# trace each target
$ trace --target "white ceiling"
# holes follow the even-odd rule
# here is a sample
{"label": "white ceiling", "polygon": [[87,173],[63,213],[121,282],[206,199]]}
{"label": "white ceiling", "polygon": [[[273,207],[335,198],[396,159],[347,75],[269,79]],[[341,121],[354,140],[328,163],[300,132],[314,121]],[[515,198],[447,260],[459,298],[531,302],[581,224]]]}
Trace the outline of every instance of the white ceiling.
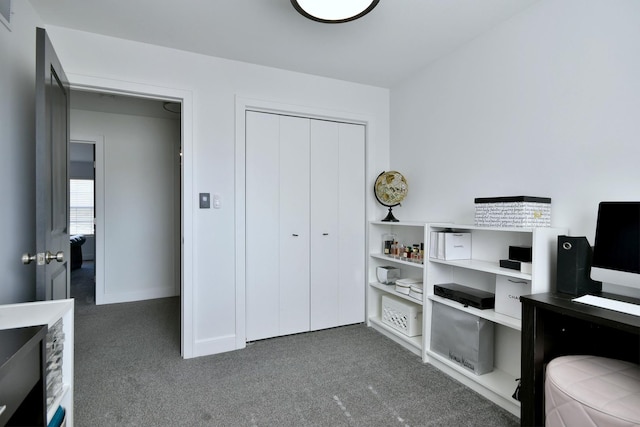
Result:
{"label": "white ceiling", "polygon": [[462,45],[533,4],[539,0],[382,0],[372,12],[359,20],[342,24],[323,24],[303,18],[287,0],[29,0],[46,24],[65,27],[230,59],[383,87],[390,87],[421,69],[438,58]]}

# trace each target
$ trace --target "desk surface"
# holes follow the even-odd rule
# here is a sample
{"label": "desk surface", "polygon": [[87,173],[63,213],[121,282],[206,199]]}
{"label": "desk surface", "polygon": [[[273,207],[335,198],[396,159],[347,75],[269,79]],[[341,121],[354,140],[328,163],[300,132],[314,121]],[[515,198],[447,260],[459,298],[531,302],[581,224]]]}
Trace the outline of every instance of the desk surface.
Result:
{"label": "desk surface", "polygon": [[43,339],[47,330],[44,326],[32,326],[34,327],[29,327],[5,330],[0,330],[0,343],[3,343],[0,347],[0,370],[4,370],[5,366],[9,364],[10,359],[14,356],[26,345],[31,342],[35,343],[37,340],[30,341],[35,338],[38,340]]}
{"label": "desk surface", "polygon": [[[636,316],[586,304],[578,303],[572,301],[575,296],[557,293],[544,293],[542,294],[527,295],[521,297],[521,301],[552,311],[579,319],[596,323],[605,326],[623,330],[633,333],[637,333],[640,329],[640,316]],[[593,294],[601,297],[615,299],[640,305],[640,299],[611,294],[603,292]]]}
{"label": "desk surface", "polygon": [[4,425],[10,421],[14,422],[18,425],[46,425],[46,403],[44,373],[44,356],[47,327],[45,325],[5,330],[0,330],[0,407],[4,407],[0,414],[0,425]]}

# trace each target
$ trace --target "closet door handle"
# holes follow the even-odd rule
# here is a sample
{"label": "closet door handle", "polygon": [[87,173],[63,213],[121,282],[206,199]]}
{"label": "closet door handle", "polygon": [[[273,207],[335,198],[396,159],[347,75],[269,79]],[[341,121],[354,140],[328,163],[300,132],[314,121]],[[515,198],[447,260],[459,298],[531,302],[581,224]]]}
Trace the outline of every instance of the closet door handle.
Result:
{"label": "closet door handle", "polygon": [[327,236],[330,234],[328,233],[322,233],[323,236]]}
{"label": "closet door handle", "polygon": [[297,237],[300,235],[296,234],[292,234],[293,237]]}

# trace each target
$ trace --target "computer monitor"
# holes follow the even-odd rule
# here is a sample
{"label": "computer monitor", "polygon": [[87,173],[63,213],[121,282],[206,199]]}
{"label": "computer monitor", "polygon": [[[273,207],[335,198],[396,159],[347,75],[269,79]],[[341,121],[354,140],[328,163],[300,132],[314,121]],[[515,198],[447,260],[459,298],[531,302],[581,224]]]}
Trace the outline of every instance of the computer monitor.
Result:
{"label": "computer monitor", "polygon": [[591,278],[596,281],[634,288],[640,290],[640,202],[601,202],[599,206],[591,272]]}

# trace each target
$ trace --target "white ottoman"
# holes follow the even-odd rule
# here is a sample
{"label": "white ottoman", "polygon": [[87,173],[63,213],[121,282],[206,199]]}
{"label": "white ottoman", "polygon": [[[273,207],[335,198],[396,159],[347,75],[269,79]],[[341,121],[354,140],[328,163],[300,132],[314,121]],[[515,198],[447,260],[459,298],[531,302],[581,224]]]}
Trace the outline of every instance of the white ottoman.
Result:
{"label": "white ottoman", "polygon": [[552,360],[547,366],[545,384],[545,413],[547,426],[569,427],[602,426],[612,427],[640,425],[640,366],[635,364],[612,359],[592,356],[563,356]]}

